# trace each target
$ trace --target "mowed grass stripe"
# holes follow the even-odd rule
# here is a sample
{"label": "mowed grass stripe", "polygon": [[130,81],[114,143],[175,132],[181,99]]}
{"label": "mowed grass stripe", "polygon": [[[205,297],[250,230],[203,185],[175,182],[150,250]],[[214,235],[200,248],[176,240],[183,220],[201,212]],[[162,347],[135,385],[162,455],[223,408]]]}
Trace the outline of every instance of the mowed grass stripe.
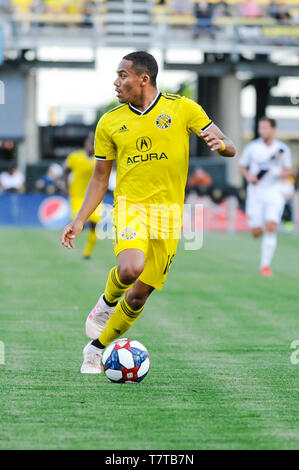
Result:
{"label": "mowed grass stripe", "polygon": [[[231,448],[242,448],[251,441],[251,447],[270,448],[274,445],[272,434],[277,431],[277,423],[273,416],[278,420],[283,429],[283,418],[282,414],[288,401],[293,399],[293,408],[292,412],[296,412],[296,391],[285,382],[289,373],[294,374],[290,381],[294,386],[297,371],[289,362],[289,341],[282,346],[276,343],[270,342],[267,331],[268,324],[263,325],[264,336],[254,338],[242,321],[233,335],[231,333],[232,321],[227,320],[228,334],[223,326],[228,314],[221,315],[210,308],[202,313],[202,317],[198,316],[198,322],[204,321],[203,317],[207,316],[207,324],[196,330],[194,326],[194,319],[183,316],[182,321],[177,321],[177,329],[176,340],[186,352],[185,356],[180,353],[181,366],[183,370],[185,359],[185,382],[188,387],[188,376],[194,372],[198,374],[199,400],[201,415],[211,411],[209,399],[212,397],[213,421],[209,413],[202,430],[202,436],[207,435],[206,431],[211,428],[211,421],[215,425],[220,419],[224,432],[219,436],[215,429],[211,447],[211,436],[201,441],[200,446],[214,448],[216,439],[222,441],[220,448],[225,448],[231,444]],[[270,378],[275,386],[274,378],[276,374],[279,385],[280,395],[274,394],[266,382],[270,367]],[[258,422],[259,434],[263,433],[263,447],[258,441],[256,434],[256,422]],[[281,360],[282,353],[284,357],[279,367],[273,368],[273,358],[277,359],[277,354]],[[164,318],[162,326],[166,328],[171,320],[171,312],[168,317]],[[188,331],[189,335],[188,342],[184,332],[190,324],[192,325],[192,332]],[[290,429],[288,421],[282,432],[288,434]],[[235,426],[242,431],[239,435],[230,430]],[[281,366],[286,370],[285,374],[277,377]],[[188,357],[191,353],[193,363],[189,365]],[[253,428],[249,434],[247,419]],[[198,345],[195,349],[190,345]],[[193,315],[190,309],[189,315]],[[189,426],[187,421],[185,428]],[[280,384],[284,383],[283,389]],[[284,397],[285,403],[281,401]]]}
{"label": "mowed grass stripe", "polygon": [[82,348],[86,341],[83,328],[86,315],[95,302],[105,283],[109,267],[114,264],[111,244],[105,241],[98,245],[93,261],[84,263],[80,254],[85,234],[77,241],[78,249],[72,254],[59,247],[59,233],[36,230],[2,230],[1,258],[6,264],[5,277],[6,287],[1,291],[4,301],[1,308],[1,338],[5,339],[7,354],[6,366],[0,366],[3,400],[0,448],[102,448],[106,449],[298,448],[296,397],[298,390],[298,368],[290,364],[290,342],[298,337],[297,298],[294,289],[299,277],[291,262],[299,242],[294,238],[281,238],[275,262],[277,274],[274,279],[262,279],[256,274],[258,259],[257,245],[246,235],[230,236],[219,234],[205,234],[203,249],[196,253],[179,250],[164,290],[153,294],[142,316],[127,335],[142,341],[149,349],[152,361],[152,368],[146,380],[136,387],[120,386],[109,383],[105,377],[83,377],[79,373]]}

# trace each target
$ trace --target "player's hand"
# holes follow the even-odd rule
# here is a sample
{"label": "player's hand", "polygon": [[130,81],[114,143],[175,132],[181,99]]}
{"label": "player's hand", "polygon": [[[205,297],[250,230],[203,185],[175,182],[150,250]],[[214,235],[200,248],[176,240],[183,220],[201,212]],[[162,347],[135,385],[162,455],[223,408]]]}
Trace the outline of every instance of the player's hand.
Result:
{"label": "player's hand", "polygon": [[64,229],[61,236],[61,242],[67,249],[75,248],[75,246],[73,242],[74,238],[78,236],[82,230],[84,225],[81,221],[77,220],[75,220],[75,221],[67,225]]}
{"label": "player's hand", "polygon": [[283,179],[287,178],[291,176],[294,176],[295,175],[293,171],[289,169],[283,168],[282,168],[280,173],[280,177]]}
{"label": "player's hand", "polygon": [[206,143],[209,147],[210,147],[211,151],[216,151],[221,149],[222,147],[222,143],[223,141],[215,134],[211,131],[207,130],[208,131],[199,131],[199,133],[201,137]]}
{"label": "player's hand", "polygon": [[246,177],[247,182],[250,183],[256,184],[258,182],[258,178],[254,175],[248,174]]}

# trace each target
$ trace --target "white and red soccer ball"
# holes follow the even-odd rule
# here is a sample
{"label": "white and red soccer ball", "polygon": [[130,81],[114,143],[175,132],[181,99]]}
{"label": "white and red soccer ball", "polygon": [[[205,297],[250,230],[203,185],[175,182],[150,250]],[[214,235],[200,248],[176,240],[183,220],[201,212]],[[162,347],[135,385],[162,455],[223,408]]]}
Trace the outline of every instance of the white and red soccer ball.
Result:
{"label": "white and red soccer ball", "polygon": [[150,367],[150,358],[147,350],[143,344],[135,340],[125,338],[123,339],[117,340],[107,346],[103,354],[102,360],[104,371],[108,379],[117,383],[137,383],[142,381],[146,376]]}

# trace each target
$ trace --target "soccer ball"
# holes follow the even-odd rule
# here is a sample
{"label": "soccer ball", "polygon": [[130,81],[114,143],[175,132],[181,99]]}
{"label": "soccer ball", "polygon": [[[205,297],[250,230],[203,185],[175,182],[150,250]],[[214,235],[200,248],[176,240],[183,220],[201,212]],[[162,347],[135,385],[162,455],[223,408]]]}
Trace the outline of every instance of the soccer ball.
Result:
{"label": "soccer ball", "polygon": [[104,371],[110,381],[118,383],[137,383],[142,381],[146,376],[150,367],[150,360],[148,352],[144,345],[137,341],[131,339],[123,338],[108,345],[103,354],[102,360]]}

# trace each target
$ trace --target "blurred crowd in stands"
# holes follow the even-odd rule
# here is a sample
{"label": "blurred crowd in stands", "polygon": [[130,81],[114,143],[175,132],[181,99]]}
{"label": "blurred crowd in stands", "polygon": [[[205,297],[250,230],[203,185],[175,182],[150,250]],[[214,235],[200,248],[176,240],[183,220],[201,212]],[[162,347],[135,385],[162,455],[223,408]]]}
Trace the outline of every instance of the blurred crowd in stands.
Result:
{"label": "blurred crowd in stands", "polygon": [[0,8],[7,13],[38,13],[42,14],[46,13],[63,14],[73,14],[90,15],[97,13],[97,9],[103,4],[105,0],[0,0]]}
{"label": "blurred crowd in stands", "polygon": [[0,192],[14,192],[23,193],[25,190],[25,178],[21,170],[16,167],[13,166],[8,169],[7,170],[0,173]]}
{"label": "blurred crowd in stands", "polygon": [[222,0],[214,0],[210,1],[206,0],[181,0],[157,0],[157,5],[163,5],[168,8],[171,14],[185,17],[193,15],[196,20],[196,25],[195,30],[198,35],[201,28],[208,30],[212,28],[213,18],[243,18],[254,19],[271,18],[279,24],[286,25],[299,23],[299,2],[296,0],[240,0],[230,0],[226,1]]}
{"label": "blurred crowd in stands", "polygon": [[[33,190],[48,194],[61,193],[65,193],[65,184],[63,178],[63,166],[54,162],[49,165],[44,174],[43,174],[35,181]],[[27,187],[25,177],[22,171],[17,167],[12,165],[6,170],[0,172],[0,193],[17,193],[21,194],[31,189]]]}
{"label": "blurred crowd in stands", "polygon": [[[163,8],[171,15],[195,18],[199,27],[210,28],[212,19],[216,17],[231,17],[258,18],[269,17],[275,19],[280,24],[298,23],[298,16],[299,0],[293,0],[217,0],[172,0],[144,0],[145,5],[147,2],[150,6]],[[91,17],[96,14],[104,11],[109,5],[115,2],[112,0],[0,0],[0,8],[2,12],[13,13],[17,12],[22,13],[30,12],[32,13],[79,14],[87,17]],[[124,3],[126,0],[117,0],[119,4]]]}
{"label": "blurred crowd in stands", "polygon": [[103,11],[103,4],[104,6],[107,0],[0,0],[0,10],[9,13],[19,13],[62,14],[77,15],[75,14],[86,15],[91,15],[99,13]]}
{"label": "blurred crowd in stands", "polygon": [[213,0],[210,2],[207,0],[180,0],[157,0],[156,4],[168,6],[173,14],[180,15],[190,15],[194,14],[196,18],[202,18],[216,16],[231,16],[233,15],[241,17],[258,18],[265,16],[270,16],[279,20],[285,20],[291,17],[288,11],[290,5],[298,5],[297,0],[271,0],[243,0],[230,0],[226,1],[222,0]]}

